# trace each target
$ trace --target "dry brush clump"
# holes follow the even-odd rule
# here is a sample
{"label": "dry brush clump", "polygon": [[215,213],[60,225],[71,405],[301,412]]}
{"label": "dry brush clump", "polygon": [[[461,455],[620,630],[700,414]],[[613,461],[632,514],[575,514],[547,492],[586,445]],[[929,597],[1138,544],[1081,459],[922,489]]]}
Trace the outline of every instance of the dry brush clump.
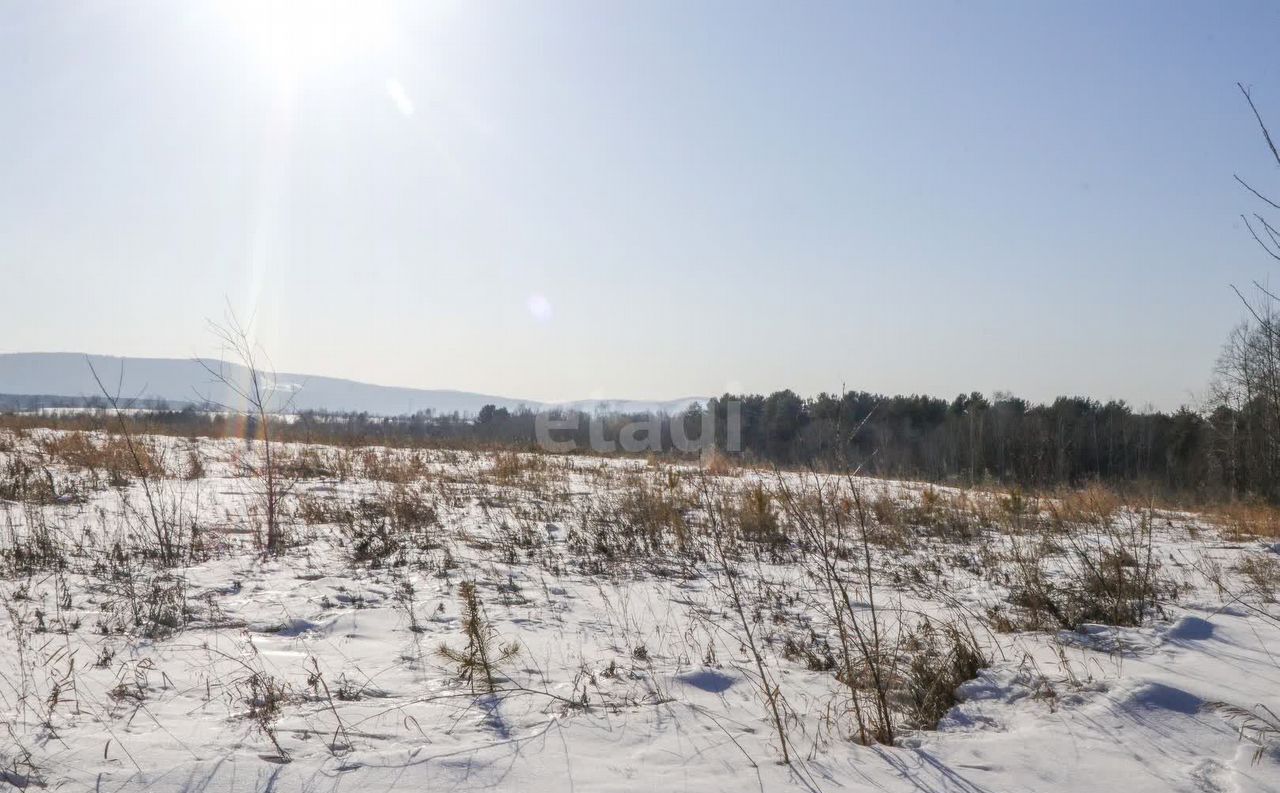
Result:
{"label": "dry brush clump", "polygon": [[963,491],[943,490],[929,486],[920,491],[918,498],[911,501],[903,508],[901,517],[908,525],[922,529],[931,534],[951,540],[966,541],[973,539],[984,527],[991,525],[992,521],[990,514],[980,507],[984,505]]}
{"label": "dry brush clump", "polygon": [[623,491],[617,507],[617,514],[624,536],[634,543],[639,552],[662,552],[672,547],[671,540],[677,548],[683,545],[688,529],[686,514],[691,505],[675,484],[669,481],[648,482],[637,481]]}
{"label": "dry brush clump", "polygon": [[71,553],[68,544],[57,530],[45,510],[36,504],[24,503],[17,510],[5,503],[2,507],[4,512],[4,544],[0,549],[0,558],[3,562],[5,571],[14,576],[24,576],[43,571],[63,570],[69,563]]}
{"label": "dry brush clump", "polygon": [[796,482],[779,476],[778,496],[782,511],[795,534],[802,570],[809,581],[803,613],[807,618],[784,644],[786,654],[803,660],[810,670],[830,672],[843,693],[831,719],[832,731],[863,744],[894,742],[904,728],[931,729],[955,702],[956,688],[989,663],[962,620],[921,616],[903,608],[891,582],[887,562],[901,553],[901,534],[908,526],[930,535],[940,526],[951,540],[962,541],[968,532],[957,531],[953,512],[964,508],[964,502],[940,498],[926,501],[923,514],[919,504],[897,502],[884,493],[873,499],[864,483],[852,477],[814,477]]}
{"label": "dry brush clump", "polygon": [[348,476],[357,475],[364,479],[395,484],[405,484],[429,478],[431,474],[431,467],[423,454],[418,451],[409,452],[385,449],[365,449],[345,455],[340,455],[337,467],[339,474],[344,473]]}
{"label": "dry brush clump", "polygon": [[334,528],[350,552],[352,561],[374,567],[399,566],[408,562],[408,552],[432,548],[437,543],[432,530],[439,525],[440,510],[436,496],[425,485],[392,484],[380,485],[371,492],[347,497],[315,493],[300,494],[296,500],[294,516],[308,526]]}
{"label": "dry brush clump", "polygon": [[1091,528],[1105,531],[1111,527],[1124,504],[1124,500],[1114,490],[1098,483],[1092,483],[1082,488],[1060,492],[1047,502],[1047,510],[1055,528],[1059,530],[1077,530],[1081,528]]}
{"label": "dry brush clump", "polygon": [[579,523],[569,533],[568,546],[576,555],[605,564],[616,562],[656,562],[691,549],[689,514],[695,502],[685,490],[680,475],[670,472],[664,475],[631,474],[624,478],[617,488],[600,491],[600,499],[581,512]]}
{"label": "dry brush clump", "polygon": [[870,516],[869,536],[872,544],[908,551],[926,538],[945,543],[966,545],[983,539],[984,533],[999,528],[1007,528],[1010,523],[1010,503],[1018,510],[1022,502],[1020,494],[1002,498],[994,494],[977,491],[928,486],[902,490],[884,484],[874,490],[868,485],[864,497]]}
{"label": "dry brush clump", "polygon": [[275,460],[280,476],[287,481],[318,480],[336,479],[345,480],[351,476],[351,465],[348,455],[339,450],[313,446],[304,446],[295,448],[282,445],[277,451]]}
{"label": "dry brush clump", "polygon": [[1214,508],[1210,511],[1210,519],[1218,525],[1225,539],[1238,542],[1259,538],[1280,538],[1280,508],[1261,502],[1237,502]]}
{"label": "dry brush clump", "polygon": [[[1100,623],[1115,626],[1137,626],[1159,611],[1161,601],[1173,595],[1173,588],[1161,572],[1161,563],[1154,551],[1155,531],[1153,510],[1122,508],[1088,494],[1068,510],[1059,510],[1052,523],[1041,531],[1011,538],[1004,557],[1006,563],[992,573],[1009,589],[1008,607],[991,609],[994,626],[1005,631],[1076,628],[1085,623]],[[1067,515],[1082,522],[1066,522]]]}
{"label": "dry brush clump", "polygon": [[1068,531],[1063,538],[1068,601],[1076,609],[1072,619],[1077,622],[1100,622],[1117,626],[1139,625],[1158,608],[1159,598],[1166,586],[1160,575],[1160,561],[1155,557],[1153,514],[1151,510],[1134,510],[1124,509],[1094,531]]}
{"label": "dry brush clump", "polygon": [[995,515],[996,524],[1006,533],[1012,535],[1020,535],[1041,528],[1045,518],[1040,495],[1036,493],[1025,491],[1021,488],[1015,488],[996,497],[997,508]]}
{"label": "dry brush clump", "polygon": [[974,635],[955,621],[939,625],[925,617],[909,635],[905,645],[908,660],[905,665],[903,686],[909,723],[918,728],[933,729],[957,702],[957,689],[964,683],[977,677],[980,670],[990,665]]}
{"label": "dry brush clump", "polygon": [[741,474],[741,469],[730,456],[714,447],[708,447],[704,452],[701,459],[702,468],[708,475],[720,477],[735,476]]}
{"label": "dry brush clump", "polygon": [[740,493],[736,504],[733,504],[730,518],[734,522],[745,541],[773,545],[785,545],[790,541],[785,532],[773,497],[761,483],[756,483]]}
{"label": "dry brush clump", "polygon": [[276,758],[283,763],[289,761],[289,755],[281,745],[276,728],[276,724],[290,698],[290,691],[287,685],[278,678],[261,671],[253,671],[242,683],[243,699],[247,709],[246,717],[253,723],[258,732],[268,738],[276,751]]}
{"label": "dry brush clump", "polygon": [[107,596],[96,625],[98,631],[104,635],[115,633],[132,633],[150,640],[170,637],[184,630],[194,618],[195,608],[189,599],[187,582],[183,576],[161,571],[157,572],[135,569],[127,574],[119,574],[103,580],[96,586],[97,590]]}
{"label": "dry brush clump", "polygon": [[1250,555],[1241,559],[1238,565],[1238,569],[1248,584],[1251,594],[1262,601],[1275,602],[1277,597],[1280,593],[1280,561],[1273,555]]}
{"label": "dry brush clump", "polygon": [[59,503],[82,502],[87,499],[88,488],[81,486],[79,482],[60,483],[48,467],[37,463],[25,455],[13,453],[0,466],[0,500],[25,504],[46,505]]}
{"label": "dry brush clump", "polygon": [[156,442],[149,439],[131,438],[124,434],[108,433],[98,437],[86,432],[44,434],[37,443],[38,448],[51,462],[63,465],[73,470],[82,470],[105,478],[107,484],[114,487],[125,487],[135,478],[163,478],[169,475],[163,453]]}
{"label": "dry brush clump", "polygon": [[487,477],[500,484],[511,486],[529,484],[538,484],[537,480],[549,471],[550,465],[546,455],[535,453],[524,453],[509,451],[500,451],[492,455],[489,466],[484,473]]}

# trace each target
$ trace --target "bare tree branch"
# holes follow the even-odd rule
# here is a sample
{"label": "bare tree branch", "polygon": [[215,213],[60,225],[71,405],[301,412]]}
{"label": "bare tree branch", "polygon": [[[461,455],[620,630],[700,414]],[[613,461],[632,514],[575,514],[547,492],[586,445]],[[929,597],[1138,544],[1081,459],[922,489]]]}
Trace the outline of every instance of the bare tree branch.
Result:
{"label": "bare tree branch", "polygon": [[1271,137],[1268,129],[1253,101],[1249,90],[1244,87],[1243,84],[1238,82],[1237,85],[1245,97],[1260,127],[1266,142],[1277,164],[1280,164],[1280,152],[1277,148]]}
{"label": "bare tree branch", "polygon": [[1241,217],[1251,235],[1262,249],[1274,259],[1280,261],[1280,254],[1270,248],[1257,233],[1248,218],[1242,214]]}
{"label": "bare tree branch", "polygon": [[1242,185],[1254,195],[1261,200],[1273,207],[1273,208],[1280,209],[1280,205],[1255,189],[1238,175],[1233,175],[1237,182]]}

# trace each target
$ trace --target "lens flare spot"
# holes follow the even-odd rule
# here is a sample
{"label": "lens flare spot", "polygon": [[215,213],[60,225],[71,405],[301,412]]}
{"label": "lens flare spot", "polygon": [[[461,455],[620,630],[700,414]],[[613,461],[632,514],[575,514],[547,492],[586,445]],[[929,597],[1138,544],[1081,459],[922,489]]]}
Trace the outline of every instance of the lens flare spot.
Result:
{"label": "lens flare spot", "polygon": [[407,117],[411,117],[414,113],[415,107],[411,99],[403,85],[399,80],[392,78],[387,81],[387,93],[392,102],[401,114]]}
{"label": "lens flare spot", "polygon": [[531,316],[539,323],[546,323],[551,320],[553,313],[552,305],[544,295],[536,293],[528,297],[526,305]]}

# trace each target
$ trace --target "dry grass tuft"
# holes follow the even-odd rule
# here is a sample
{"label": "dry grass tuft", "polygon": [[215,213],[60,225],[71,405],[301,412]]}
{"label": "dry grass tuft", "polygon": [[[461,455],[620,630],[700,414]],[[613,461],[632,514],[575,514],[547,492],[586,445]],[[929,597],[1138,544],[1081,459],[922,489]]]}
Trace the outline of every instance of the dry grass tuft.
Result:
{"label": "dry grass tuft", "polygon": [[1071,490],[1059,494],[1048,502],[1048,513],[1055,527],[1060,530],[1081,526],[1090,526],[1102,529],[1111,525],[1117,512],[1124,506],[1124,500],[1113,490],[1099,483],[1093,483],[1081,489]]}
{"label": "dry grass tuft", "polygon": [[685,516],[691,504],[676,487],[671,487],[671,481],[652,483],[640,480],[632,482],[622,493],[617,506],[617,517],[622,526],[624,539],[633,552],[662,552],[670,548],[670,539],[674,538],[676,546],[685,547],[688,539],[688,526]]}
{"label": "dry grass tuft", "polygon": [[725,453],[713,448],[709,448],[702,454],[702,467],[705,472],[714,476],[733,476],[739,474],[739,468]]}
{"label": "dry grass tuft", "polygon": [[976,502],[963,492],[938,490],[932,487],[926,487],[921,492],[919,500],[905,508],[903,517],[908,524],[922,528],[932,534],[950,539],[967,540],[974,538],[982,528],[990,523],[989,516],[978,510]]}
{"label": "dry grass tuft", "polygon": [[1274,506],[1262,503],[1248,503],[1242,502],[1223,506],[1213,510],[1209,517],[1219,526],[1225,538],[1232,541],[1242,541],[1260,537],[1267,538],[1280,538],[1280,509]]}
{"label": "dry grass tuft", "polygon": [[1265,600],[1274,602],[1280,590],[1280,562],[1272,555],[1257,555],[1246,557],[1239,562],[1239,570],[1249,582],[1255,593]]}
{"label": "dry grass tuft", "polygon": [[741,493],[737,503],[731,513],[744,539],[750,542],[781,545],[786,543],[788,538],[782,530],[777,511],[773,504],[773,499],[768,491],[760,484],[756,484]]}
{"label": "dry grass tuft", "polygon": [[544,473],[548,470],[549,465],[546,457],[539,454],[523,454],[515,452],[499,452],[493,455],[492,462],[487,473],[500,483],[507,484],[518,483]]}
{"label": "dry grass tuft", "polygon": [[82,431],[49,435],[40,439],[37,444],[41,451],[53,461],[75,469],[105,475],[111,486],[126,486],[133,477],[164,478],[168,473],[159,452],[153,443],[139,439],[134,441],[132,451],[124,435],[108,434],[100,439]]}
{"label": "dry grass tuft", "polygon": [[420,452],[413,452],[407,454],[388,449],[384,449],[380,451],[366,450],[360,454],[358,466],[354,466],[342,456],[336,466],[339,474],[345,478],[350,476],[353,468],[358,469],[363,477],[371,480],[396,484],[407,484],[414,481],[428,478],[430,472],[429,465]]}

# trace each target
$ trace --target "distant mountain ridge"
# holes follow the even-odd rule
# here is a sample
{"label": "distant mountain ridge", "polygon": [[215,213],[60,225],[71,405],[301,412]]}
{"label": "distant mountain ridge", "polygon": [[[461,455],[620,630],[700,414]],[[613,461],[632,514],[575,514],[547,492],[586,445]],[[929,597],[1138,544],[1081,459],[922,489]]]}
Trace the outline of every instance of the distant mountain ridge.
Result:
{"label": "distant mountain ridge", "polygon": [[[126,399],[158,399],[179,406],[207,401],[239,408],[234,392],[214,379],[198,361],[187,359],[123,357],[74,353],[0,353],[0,395],[75,398],[102,396],[89,367],[90,361],[108,389]],[[662,401],[589,399],[557,404],[454,390],[421,389],[376,385],[340,378],[280,372],[276,374],[277,404],[288,401],[292,411],[321,410],[336,412],[360,412],[388,416],[406,415],[429,410],[437,414],[475,415],[486,403],[509,410],[563,407],[592,412],[681,412],[694,402],[706,402],[705,398],[695,397]],[[248,370],[225,362],[226,371],[243,382]]]}

